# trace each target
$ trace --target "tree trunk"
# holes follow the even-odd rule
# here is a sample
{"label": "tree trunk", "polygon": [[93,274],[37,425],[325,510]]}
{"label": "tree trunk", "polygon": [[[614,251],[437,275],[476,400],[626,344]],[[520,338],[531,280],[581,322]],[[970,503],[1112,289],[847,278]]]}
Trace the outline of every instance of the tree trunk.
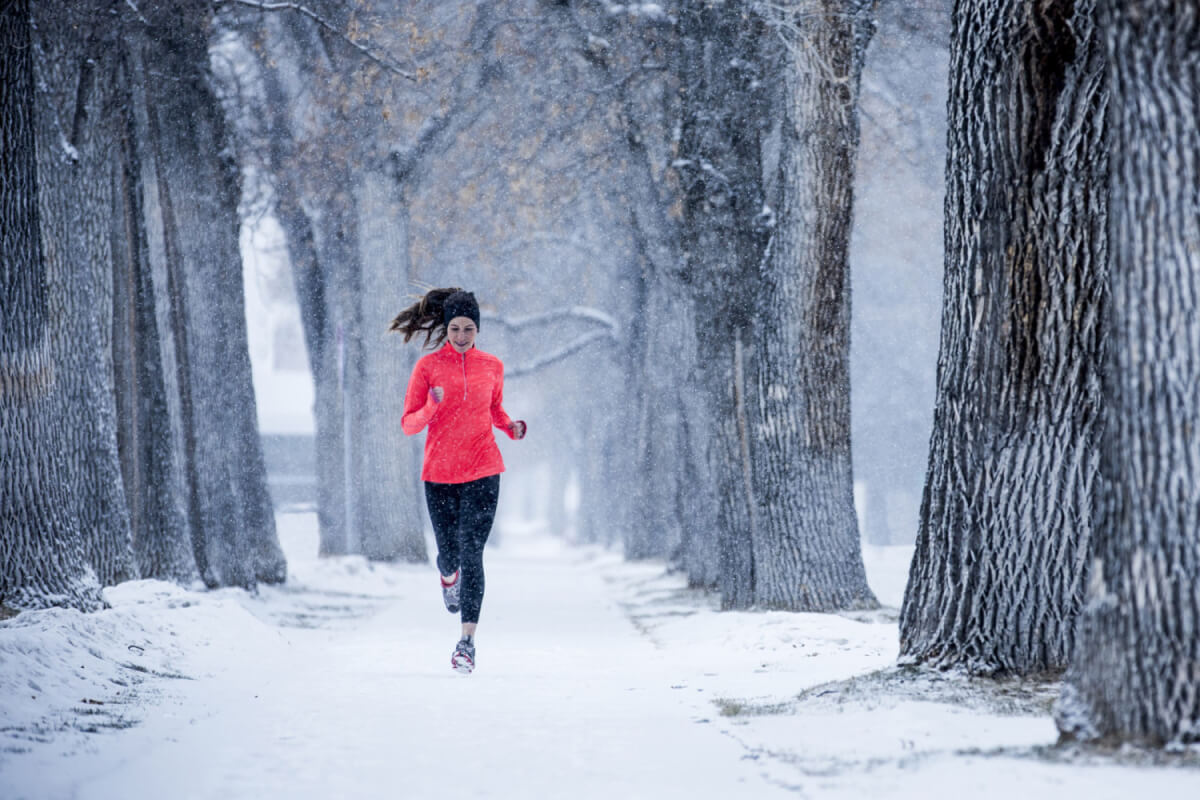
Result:
{"label": "tree trunk", "polygon": [[[39,142],[38,95],[34,88],[47,79],[45,63],[34,65],[34,24],[28,0],[15,0],[0,11],[0,227],[5,232],[0,238],[0,298],[4,312],[0,324],[0,459],[4,466],[0,500],[0,612],[49,605],[68,605],[89,611],[103,605],[96,576],[87,559],[85,534],[71,498],[77,464],[63,455],[74,452],[64,420],[68,405],[55,356],[64,345],[92,349],[94,341],[54,341],[62,336],[51,295],[51,263],[44,246],[45,212],[41,202],[40,151],[57,147],[60,159],[68,156],[57,138],[48,143]],[[75,69],[80,62],[69,60],[70,49],[42,39],[45,52],[64,54],[64,69]]]}
{"label": "tree trunk", "polygon": [[110,116],[115,23],[93,25],[94,18],[106,16],[109,4],[101,0],[75,4],[54,0],[35,6],[35,64],[39,76],[36,107],[40,212],[52,321],[58,331],[50,342],[63,404],[63,424],[69,436],[59,456],[68,466],[71,488],[68,497],[83,530],[86,554],[103,586],[136,577],[128,515],[118,457],[111,357],[112,318],[111,215],[112,211],[110,155],[114,139]]}
{"label": "tree trunk", "polygon": [[178,408],[173,409],[169,386],[171,331],[164,337],[158,311],[170,308],[165,285],[165,262],[156,274],[152,253],[152,223],[147,208],[158,208],[154,160],[145,147],[149,140],[145,88],[141,81],[145,74],[137,48],[121,46],[117,76],[119,141],[113,162],[114,202],[112,245],[114,280],[113,363],[117,414],[117,438],[126,497],[128,501],[134,551],[141,577],[188,581],[198,578],[187,517]]}
{"label": "tree trunk", "polygon": [[271,175],[275,209],[285,237],[314,387],[315,459],[320,555],[341,555],[352,552],[347,537],[347,512],[345,452],[345,426],[341,415],[342,386],[339,368],[344,366],[345,350],[338,329],[337,288],[338,272],[329,262],[327,216],[322,212],[327,199],[317,193],[327,187],[325,178],[315,187],[304,153],[325,150],[320,143],[326,123],[304,75],[305,64],[323,74],[330,69],[319,40],[305,20],[283,14],[265,15],[261,36],[254,49],[259,53],[265,99],[270,113],[267,167]]}
{"label": "tree trunk", "polygon": [[707,408],[703,418],[713,420],[706,462],[715,490],[719,586],[724,608],[747,608],[754,603],[755,566],[752,545],[755,504],[750,459],[750,436],[745,399],[744,351],[750,339],[755,291],[754,278],[767,237],[756,219],[763,205],[760,139],[768,124],[758,46],[766,34],[760,18],[731,3],[718,6],[697,2],[681,6],[679,68],[683,99],[680,151],[676,165],[683,187],[681,239],[685,260],[685,278],[692,288],[698,353],[698,381]]}
{"label": "tree trunk", "polygon": [[362,355],[354,438],[361,443],[361,454],[356,464],[354,485],[357,493],[357,525],[361,533],[362,553],[372,560],[402,560],[421,564],[428,561],[424,532],[422,486],[412,469],[421,441],[404,435],[400,426],[407,382],[417,358],[413,348],[403,348],[402,339],[386,333],[387,324],[410,300],[408,267],[407,211],[403,200],[395,195],[396,181],[384,173],[363,172],[359,177],[360,249],[364,282],[357,298],[361,307]]}
{"label": "tree trunk", "polygon": [[1104,382],[1105,426],[1101,450],[1094,561],[1075,654],[1057,712],[1059,727],[1066,736],[1094,740],[1183,745],[1200,741],[1200,566],[1200,408],[1195,387],[1200,386],[1200,255],[1200,133],[1196,126],[1200,93],[1200,3],[1157,0],[1125,3],[1101,0],[1101,25],[1109,62],[1111,171],[1109,228],[1111,285],[1108,352]]}
{"label": "tree trunk", "polygon": [[144,40],[139,41],[148,75],[145,80],[149,130],[156,167],[158,201],[176,336],[174,341],[195,556],[202,576],[208,584],[250,586],[260,580],[273,582],[285,579],[286,567],[278,542],[257,425],[246,332],[237,213],[240,192],[221,109],[208,81],[207,30],[211,8],[198,0],[183,1],[143,12],[150,15]]}
{"label": "tree trunk", "polygon": [[706,484],[705,439],[696,439],[692,431],[711,427],[705,421],[706,408],[695,377],[698,363],[694,302],[680,272],[683,265],[679,222],[670,212],[679,191],[669,172],[661,169],[646,142],[652,137],[661,137],[661,152],[668,152],[671,121],[679,103],[665,91],[644,97],[627,90],[621,98],[629,174],[614,205],[628,206],[636,259],[630,280],[638,287],[628,349],[634,366],[627,390],[633,436],[632,468],[617,485],[630,494],[632,512],[624,524],[626,557],[661,557],[685,569],[692,585],[716,586],[715,506],[709,493],[700,488]]}
{"label": "tree trunk", "polygon": [[1105,94],[1101,53],[1096,45],[1092,3],[994,1],[957,4],[951,50],[946,213],[946,277],[935,417],[915,555],[901,616],[901,659],[975,671],[1027,673],[1064,667],[1071,655],[1075,615],[1081,600],[1092,523],[1091,506],[1097,463],[1100,363],[1105,254],[1103,181],[1107,165],[1102,143]]}
{"label": "tree trunk", "polygon": [[872,28],[869,2],[834,0],[794,4],[780,21],[789,59],[783,71],[781,141],[775,194],[779,199],[771,242],[763,259],[752,344],[749,412],[753,477],[759,509],[754,530],[755,601],[765,607],[812,611],[875,607],[877,603],[867,584],[854,505],[850,442],[849,361],[850,294],[848,254],[855,156],[858,141],[857,98],[863,59]]}
{"label": "tree trunk", "polygon": [[321,362],[312,364],[316,400],[317,466],[321,556],[361,553],[361,541],[356,523],[355,465],[360,444],[354,437],[355,394],[359,387],[361,321],[356,297],[361,291],[361,266],[358,255],[357,219],[347,170],[335,168],[340,173],[330,197],[313,202],[318,209],[313,220],[319,262],[322,266],[324,335],[326,339]]}

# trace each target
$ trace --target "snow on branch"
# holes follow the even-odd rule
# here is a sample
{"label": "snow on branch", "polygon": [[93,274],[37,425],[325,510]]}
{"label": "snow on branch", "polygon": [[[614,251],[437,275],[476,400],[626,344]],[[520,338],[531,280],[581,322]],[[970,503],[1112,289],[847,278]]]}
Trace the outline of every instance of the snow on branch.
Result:
{"label": "snow on branch", "polygon": [[593,331],[579,337],[558,349],[540,356],[527,363],[504,370],[506,377],[511,378],[526,376],[557,362],[565,359],[595,342],[606,341],[616,344],[620,341],[618,323],[614,317],[597,309],[581,306],[577,306],[565,309],[554,310],[522,317],[506,317],[490,311],[482,311],[481,318],[499,324],[512,332],[538,325],[573,319],[596,323],[603,326],[602,330]]}
{"label": "snow on branch", "polygon": [[598,323],[608,328],[606,335],[610,335],[614,340],[618,339],[618,323],[613,317],[605,312],[589,307],[575,306],[570,308],[554,310],[521,317],[508,317],[489,311],[482,312],[482,318],[493,321],[510,330],[517,331],[530,326],[570,319],[575,319]]}
{"label": "snow on branch", "polygon": [[415,82],[417,78],[414,74],[399,67],[388,56],[379,54],[355,41],[324,17],[300,3],[289,0],[272,1],[268,0],[213,0],[214,5],[231,4],[263,11],[293,11],[309,18],[325,29],[333,33],[370,60],[390,72]]}
{"label": "snow on branch", "polygon": [[570,356],[592,343],[611,338],[608,331],[596,331],[580,337],[559,349],[536,358],[532,361],[514,368],[505,368],[505,378],[523,377]]}

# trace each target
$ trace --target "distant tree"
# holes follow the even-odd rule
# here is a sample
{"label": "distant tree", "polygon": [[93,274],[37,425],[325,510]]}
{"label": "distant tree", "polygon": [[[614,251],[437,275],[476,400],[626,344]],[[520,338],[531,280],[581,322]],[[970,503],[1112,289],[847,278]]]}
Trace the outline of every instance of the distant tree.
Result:
{"label": "distant tree", "polygon": [[1104,413],[1093,565],[1074,654],[1057,711],[1059,729],[1068,737],[1103,742],[1184,745],[1200,741],[1200,523],[1200,403],[1196,394],[1200,381],[1200,249],[1200,132],[1195,124],[1200,93],[1200,2],[1100,0],[1100,27],[1108,58],[1111,173],[1108,228],[1112,287],[1107,320],[1110,331],[1103,383]]}
{"label": "distant tree", "polygon": [[1070,658],[1076,614],[1082,597],[1088,557],[1101,416],[1100,384],[1106,264],[1104,183],[1108,161],[1103,144],[1106,94],[1103,55],[1096,38],[1093,2],[1028,3],[1015,0],[956,3],[951,44],[944,306],[933,431],[916,547],[900,621],[901,659],[981,672],[1030,672],[1064,667]]}
{"label": "distant tree", "polygon": [[694,308],[684,274],[680,242],[679,175],[671,166],[679,145],[676,123],[680,107],[677,76],[669,67],[679,47],[677,19],[665,7],[616,9],[611,4],[585,0],[560,4],[547,17],[547,24],[562,24],[589,69],[577,79],[613,112],[606,147],[612,168],[620,171],[620,180],[605,185],[613,205],[625,212],[615,221],[631,231],[629,265],[619,279],[629,287],[624,301],[633,311],[620,355],[625,363],[623,427],[629,436],[618,437],[626,467],[616,489],[630,500],[617,523],[622,533],[625,555],[630,558],[662,558],[684,569],[693,585],[716,585],[717,565],[711,496],[696,488],[707,484],[705,454],[707,438],[706,407],[696,379]]}
{"label": "distant tree", "polygon": [[[410,80],[397,66],[365,45],[354,43],[346,30],[369,31],[376,22],[370,11],[318,0],[302,4],[231,2],[224,3],[258,57],[259,89],[231,100],[240,113],[242,140],[253,125],[262,146],[241,148],[242,163],[258,167],[270,188],[268,203],[285,233],[314,383],[320,551],[324,556],[358,552],[377,560],[427,560],[416,484],[410,477],[417,452],[398,429],[405,379],[414,358],[396,354],[395,342],[384,337],[387,322],[408,300],[406,212],[385,144],[377,137],[378,107],[391,79]],[[263,122],[255,111],[262,104],[270,111]],[[363,64],[373,65],[371,74],[363,75]]]}

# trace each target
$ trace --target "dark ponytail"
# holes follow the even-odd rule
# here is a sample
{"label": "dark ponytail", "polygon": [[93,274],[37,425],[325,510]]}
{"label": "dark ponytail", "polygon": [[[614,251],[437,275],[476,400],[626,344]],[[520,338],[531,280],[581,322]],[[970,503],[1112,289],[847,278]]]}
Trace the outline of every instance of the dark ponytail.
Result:
{"label": "dark ponytail", "polygon": [[462,290],[457,287],[431,289],[415,303],[401,311],[390,323],[388,331],[403,334],[406,343],[424,331],[426,337],[424,345],[440,346],[445,339],[447,334],[443,318],[444,304],[448,297]]}

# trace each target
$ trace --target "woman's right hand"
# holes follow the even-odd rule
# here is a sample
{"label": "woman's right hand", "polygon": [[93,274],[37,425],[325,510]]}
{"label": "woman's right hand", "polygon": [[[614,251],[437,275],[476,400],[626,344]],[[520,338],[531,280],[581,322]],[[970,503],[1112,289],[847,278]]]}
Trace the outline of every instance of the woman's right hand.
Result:
{"label": "woman's right hand", "polygon": [[438,386],[430,387],[430,393],[435,403],[441,403],[444,398],[444,391],[442,387]]}

